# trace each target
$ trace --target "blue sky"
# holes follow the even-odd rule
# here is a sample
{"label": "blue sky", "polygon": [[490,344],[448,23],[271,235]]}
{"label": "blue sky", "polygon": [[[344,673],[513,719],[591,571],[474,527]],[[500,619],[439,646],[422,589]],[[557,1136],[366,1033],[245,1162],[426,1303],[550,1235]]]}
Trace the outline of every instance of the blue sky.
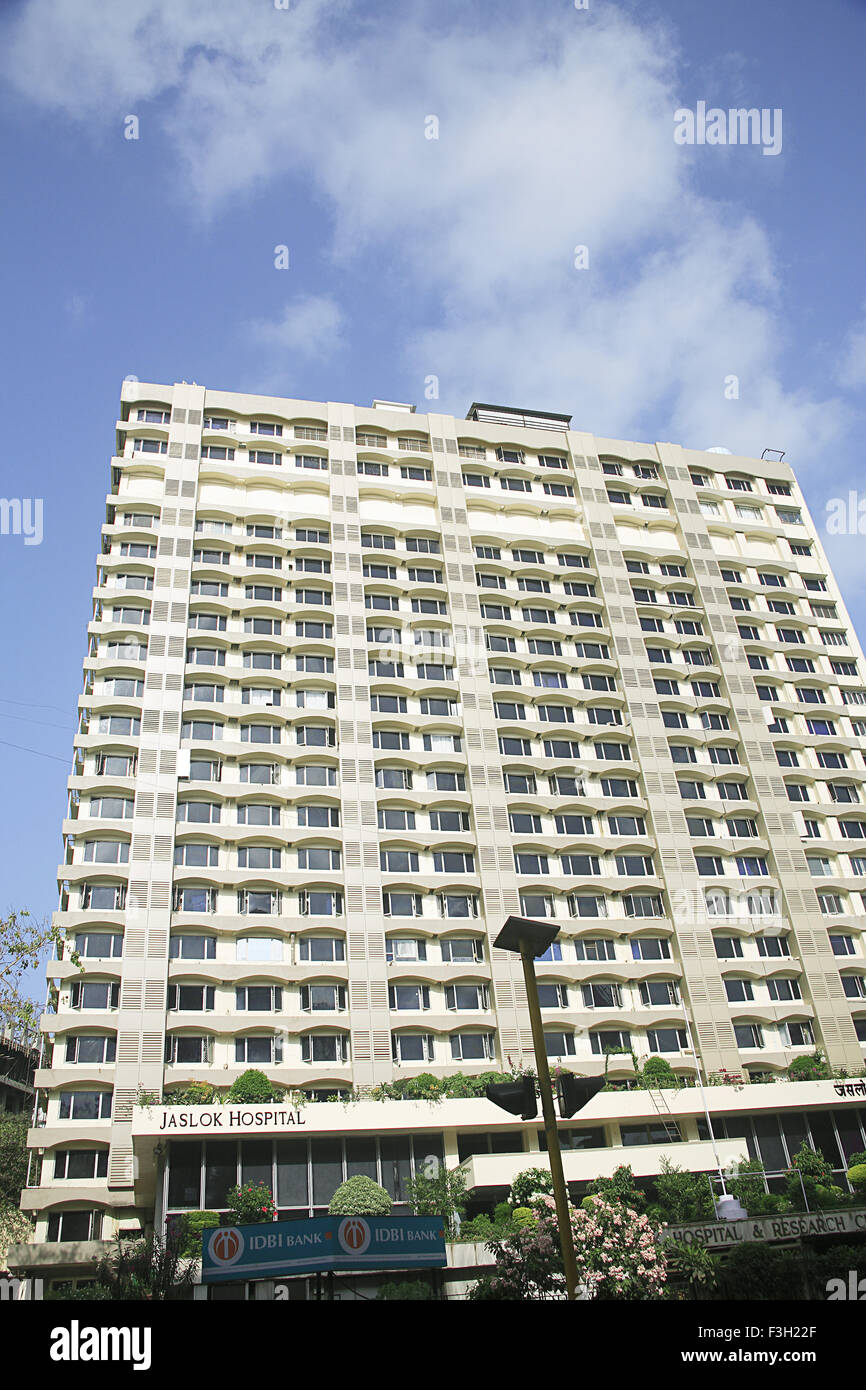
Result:
{"label": "blue sky", "polygon": [[[0,765],[3,777],[0,906],[52,912],[75,712],[120,384],[123,376],[367,403],[375,396],[424,403],[424,378],[439,377],[439,408],[462,415],[472,398],[572,412],[576,426],[604,435],[760,454],[765,445],[788,450],[818,520],[828,499],[860,485],[866,375],[862,64],[866,27],[864,0],[591,1],[520,4],[493,1],[363,4],[342,0],[146,0],[7,0],[0,16],[0,117],[4,134],[6,247],[0,270],[7,328],[2,496],[45,499],[42,544],[0,534]],[[697,105],[782,109],[783,149],[675,145],[674,110]],[[825,538],[860,633],[866,608],[862,537]],[[274,247],[289,246],[290,269],[274,268]],[[139,139],[123,138],[127,116],[138,116]],[[738,376],[739,399],[725,398],[724,379]],[[576,245],[588,247],[589,267],[574,268]],[[438,140],[424,137],[431,114],[438,119]]]}

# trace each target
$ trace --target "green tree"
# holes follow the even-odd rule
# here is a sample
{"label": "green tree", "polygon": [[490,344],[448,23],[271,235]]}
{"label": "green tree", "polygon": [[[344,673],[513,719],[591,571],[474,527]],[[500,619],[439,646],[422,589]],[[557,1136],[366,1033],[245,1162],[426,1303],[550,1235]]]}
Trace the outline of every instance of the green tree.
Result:
{"label": "green tree", "polygon": [[337,1188],[330,1202],[329,1214],[335,1216],[388,1216],[392,1208],[392,1199],[386,1190],[366,1175],[356,1175],[351,1177]]}
{"label": "green tree", "polygon": [[462,1216],[467,1203],[465,1174],[461,1168],[448,1169],[442,1164],[435,1173],[417,1174],[408,1184],[407,1197],[415,1215],[429,1216],[434,1215],[442,1217],[445,1227],[446,1239],[452,1239],[457,1232],[458,1218]]}
{"label": "green tree", "polygon": [[191,1298],[196,1269],[196,1259],[186,1259],[183,1254],[184,1233],[181,1225],[175,1230],[170,1230],[163,1241],[156,1233],[144,1240],[131,1242],[119,1240],[97,1266],[97,1286],[106,1289],[108,1298],[119,1301],[171,1301]]}
{"label": "green tree", "polygon": [[25,1112],[15,1113],[0,1111],[0,1208],[7,1206],[18,1207],[22,1190],[26,1184],[28,1163],[27,1136],[30,1120]]}
{"label": "green tree", "polygon": [[25,975],[30,971],[36,970],[52,949],[59,955],[61,951],[80,968],[80,958],[67,946],[63,933],[46,919],[35,919],[27,909],[12,911],[0,921],[0,1032],[7,1030],[18,1040],[35,1041],[38,1036],[38,1022],[42,1007],[25,993],[22,987]]}
{"label": "green tree", "polygon": [[615,1202],[641,1213],[646,1205],[646,1198],[643,1192],[635,1185],[633,1172],[629,1165],[619,1165],[610,1178],[602,1177],[591,1181],[587,1186],[587,1192],[590,1196],[601,1195],[607,1200]]}

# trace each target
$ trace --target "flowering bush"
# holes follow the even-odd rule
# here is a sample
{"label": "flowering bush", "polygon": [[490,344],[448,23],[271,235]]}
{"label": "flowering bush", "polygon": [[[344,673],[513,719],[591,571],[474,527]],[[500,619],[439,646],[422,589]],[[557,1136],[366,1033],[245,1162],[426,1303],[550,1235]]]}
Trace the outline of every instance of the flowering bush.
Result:
{"label": "flowering bush", "polygon": [[572,1211],[572,1225],[579,1282],[586,1286],[591,1297],[598,1299],[655,1299],[663,1297],[667,1276],[665,1258],[658,1239],[661,1228],[652,1224],[646,1215],[640,1215],[630,1208],[596,1194],[587,1205]]}
{"label": "flowering bush", "polygon": [[[664,1298],[667,1277],[665,1256],[659,1243],[659,1227],[623,1204],[595,1195],[581,1209],[570,1209],[578,1278],[590,1298],[642,1300]],[[566,1293],[560,1244],[553,1197],[539,1199],[537,1224],[487,1244],[496,1259],[496,1270],[477,1284],[471,1295],[473,1300],[537,1300],[565,1299]]]}
{"label": "flowering bush", "polygon": [[271,1222],[275,1219],[276,1209],[270,1188],[264,1182],[255,1184],[249,1183],[229,1189],[227,1200],[233,1223],[238,1225]]}

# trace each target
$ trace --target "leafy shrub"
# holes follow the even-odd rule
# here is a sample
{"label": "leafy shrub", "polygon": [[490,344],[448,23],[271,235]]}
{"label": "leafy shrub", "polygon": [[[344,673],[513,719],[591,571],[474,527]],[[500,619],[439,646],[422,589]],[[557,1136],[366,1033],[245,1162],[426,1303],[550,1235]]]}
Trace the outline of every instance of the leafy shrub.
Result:
{"label": "leafy shrub", "polygon": [[97,1301],[112,1300],[114,1296],[109,1288],[98,1282],[65,1289],[50,1290],[44,1294],[44,1301]]}
{"label": "leafy shrub", "polygon": [[194,1256],[198,1257],[201,1252],[201,1239],[204,1231],[220,1226],[220,1216],[217,1211],[203,1210],[185,1212],[180,1223],[179,1243],[181,1255],[189,1257]]}
{"label": "leafy shrub", "polygon": [[537,1217],[530,1207],[516,1207],[512,1213],[512,1224],[517,1229],[532,1227],[536,1224]]}
{"label": "leafy shrub", "polygon": [[866,1193],[866,1160],[852,1165],[848,1170],[847,1175],[849,1181],[857,1193]]}
{"label": "leafy shrub", "polygon": [[658,1202],[664,1214],[661,1219],[673,1224],[677,1224],[714,1218],[715,1214],[712,1189],[707,1174],[695,1174],[683,1171],[663,1157],[661,1161],[661,1171],[654,1181]]}
{"label": "leafy shrub", "polygon": [[825,1061],[821,1052],[817,1051],[810,1056],[797,1057],[789,1066],[788,1073],[790,1079],[796,1081],[830,1079],[832,1075],[831,1069]]}
{"label": "leafy shrub", "polygon": [[862,1165],[866,1165],[866,1152],[849,1153],[846,1160],[850,1170],[851,1167]]}
{"label": "leafy shrub", "polygon": [[639,1078],[642,1086],[647,1089],[680,1089],[683,1085],[683,1081],[676,1073],[669,1062],[663,1057],[655,1056],[647,1058],[639,1074]]}
{"label": "leafy shrub", "polygon": [[335,1216],[388,1216],[392,1208],[392,1200],[387,1191],[367,1176],[355,1175],[338,1187],[331,1200],[329,1207],[329,1214]]}
{"label": "leafy shrub", "polygon": [[669,1239],[663,1244],[669,1275],[684,1287],[691,1298],[696,1299],[708,1296],[718,1285],[718,1262],[704,1246]]}
{"label": "leafy shrub", "polygon": [[249,1183],[229,1189],[227,1195],[227,1203],[233,1224],[256,1224],[274,1221],[275,1215],[275,1206],[270,1188],[264,1183]]}
{"label": "leafy shrub", "polygon": [[633,1173],[630,1165],[619,1165],[611,1178],[599,1178],[592,1181],[587,1185],[587,1194],[592,1195],[600,1195],[609,1201],[617,1202],[637,1212],[642,1212],[646,1204],[645,1193],[635,1186]]}
{"label": "leafy shrub", "polygon": [[[804,1140],[791,1162],[786,1174],[786,1194],[791,1202],[797,1207],[802,1206],[804,1193],[809,1206],[820,1206],[832,1205],[836,1199],[830,1191],[834,1181],[831,1166],[821,1153],[811,1148]],[[837,1190],[842,1197],[841,1188]]]}
{"label": "leafy shrub", "polygon": [[434,1300],[436,1296],[429,1285],[419,1280],[389,1281],[380,1285],[377,1294],[377,1300],[424,1301]]}
{"label": "leafy shrub", "polygon": [[[188,1106],[216,1104],[220,1102],[220,1094],[215,1087],[204,1081],[194,1081],[183,1087],[166,1092],[161,1103],[165,1105],[181,1105]],[[148,1103],[142,1099],[141,1104]]]}
{"label": "leafy shrub", "polygon": [[760,1242],[747,1242],[735,1248],[719,1267],[719,1297],[739,1301],[787,1301],[798,1294],[802,1282],[797,1254]]}
{"label": "leafy shrub", "polygon": [[553,1190],[552,1178],[549,1170],[545,1169],[534,1168],[525,1170],[517,1174],[512,1182],[510,1197],[511,1202],[514,1207],[531,1207],[541,1197],[552,1194]]}
{"label": "leafy shrub", "polygon": [[495,1235],[495,1229],[490,1217],[482,1213],[468,1221],[461,1222],[457,1239],[461,1242],[471,1242],[486,1243]]}
{"label": "leafy shrub", "polygon": [[281,1100],[283,1096],[282,1090],[274,1085],[261,1070],[252,1068],[245,1071],[237,1078],[228,1091],[227,1098],[230,1102],[239,1103],[255,1104]]}

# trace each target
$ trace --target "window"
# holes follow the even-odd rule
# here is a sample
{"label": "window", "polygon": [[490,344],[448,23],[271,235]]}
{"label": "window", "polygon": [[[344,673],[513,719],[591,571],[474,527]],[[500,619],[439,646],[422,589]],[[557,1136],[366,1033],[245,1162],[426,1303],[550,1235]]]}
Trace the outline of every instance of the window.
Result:
{"label": "window", "polygon": [[[569,892],[569,909],[572,917],[607,917],[607,899],[597,892]],[[577,959],[595,960],[594,956],[581,956],[581,941],[575,941],[574,947],[577,952]],[[599,960],[614,960],[614,955],[598,956]],[[613,942],[606,943],[613,949]],[[600,860],[595,859],[596,866]]]}
{"label": "window", "polygon": [[49,1242],[66,1241],[86,1241],[99,1239],[101,1235],[103,1214],[102,1210],[89,1209],[87,1210],[67,1210],[49,1213],[47,1237]]}
{"label": "window", "polygon": [[473,873],[475,869],[474,855],[470,852],[456,851],[434,851],[434,872],[449,873]]}
{"label": "window", "polygon": [[346,986],[330,984],[319,984],[317,985],[302,985],[300,991],[301,1011],[306,1012],[341,1012],[346,1010]]}
{"label": "window", "polygon": [[586,983],[581,986],[584,1008],[591,1009],[597,1008],[608,1009],[622,1009],[622,993],[621,988],[617,983],[609,982],[607,983]]}
{"label": "window", "polygon": [[454,917],[465,918],[478,916],[478,897],[472,894],[438,894],[440,915],[446,917]]}
{"label": "window", "polygon": [[166,1064],[210,1064],[212,1057],[212,1039],[208,1036],[184,1035],[170,1035],[165,1038],[164,1060]]}
{"label": "window", "polygon": [[399,849],[380,850],[380,868],[382,872],[395,873],[417,873],[419,862],[418,852]]}
{"label": "window", "polygon": [[623,896],[623,906],[627,917],[660,917],[664,915],[662,896],[658,894],[630,893]]}
{"label": "window", "polygon": [[[319,847],[297,848],[297,867],[301,869],[321,871],[330,871],[339,870],[341,866],[341,850]],[[272,851],[272,854],[279,854],[279,851]]]}
{"label": "window", "polygon": [[575,941],[575,949],[576,959],[580,961],[604,961],[616,959],[614,942],[608,938],[585,938]]}
{"label": "window", "polygon": [[647,1042],[651,1053],[678,1053],[688,1050],[688,1039],[686,1030],[674,1028],[647,1029]]}
{"label": "window", "polygon": [[537,987],[539,1003],[542,1009],[563,1008],[569,1008],[568,989],[565,984],[553,984],[539,983]]}
{"label": "window", "polygon": [[787,1002],[802,1000],[802,993],[800,985],[796,978],[775,977],[769,977],[766,982],[770,999],[777,1002]]}
{"label": "window", "polygon": [[106,1119],[111,1117],[112,1109],[112,1091],[88,1090],[90,1091],[64,1091],[60,1093],[59,1104],[59,1118],[77,1121],[94,1119]]}
{"label": "window", "polygon": [[734,1024],[735,1039],[738,1047],[742,1049],[759,1049],[764,1047],[763,1031],[761,1026],[757,1024]]}
{"label": "window", "polygon": [[385,916],[415,916],[419,917],[423,915],[422,898],[421,893],[383,891],[383,911]]}
{"label": "window", "polygon": [[605,1055],[609,1053],[628,1053],[631,1049],[631,1033],[627,1030],[598,1030],[590,1032],[591,1048],[593,1055]]}
{"label": "window", "polygon": [[666,960],[671,958],[670,942],[667,938],[659,937],[637,937],[632,939],[631,944],[632,959],[637,960]]}
{"label": "window", "polygon": [[88,1065],[98,1065],[114,1063],[116,1059],[116,1041],[115,1036],[93,1035],[67,1035],[64,1061],[69,1064]]}
{"label": "window", "polygon": [[395,1063],[410,1063],[432,1061],[434,1056],[433,1043],[433,1038],[430,1034],[410,1033],[392,1033],[392,1058]]}
{"label": "window", "polygon": [[765,935],[755,937],[759,957],[769,959],[786,957],[790,955],[788,935]]}
{"label": "window", "polygon": [[493,1035],[488,1033],[459,1033],[451,1035],[450,1041],[452,1061],[479,1061],[489,1059],[495,1056]]}
{"label": "window", "polygon": [[303,962],[324,963],[336,962],[345,960],[345,944],[343,938],[327,936],[300,936],[299,941],[299,960]]}
{"label": "window", "polygon": [[679,1003],[679,993],[677,983],[673,980],[654,980],[641,982],[639,986],[639,991],[641,1003],[644,1007],[668,1007]]}
{"label": "window", "polygon": [[[107,1177],[108,1148],[86,1149],[54,1150],[54,1179],[81,1180]],[[64,1213],[68,1214],[80,1215],[80,1213]]]}
{"label": "window", "polygon": [[319,916],[332,915],[337,916],[342,915],[343,907],[343,896],[341,892],[325,891],[301,890],[298,896],[300,914]]}

